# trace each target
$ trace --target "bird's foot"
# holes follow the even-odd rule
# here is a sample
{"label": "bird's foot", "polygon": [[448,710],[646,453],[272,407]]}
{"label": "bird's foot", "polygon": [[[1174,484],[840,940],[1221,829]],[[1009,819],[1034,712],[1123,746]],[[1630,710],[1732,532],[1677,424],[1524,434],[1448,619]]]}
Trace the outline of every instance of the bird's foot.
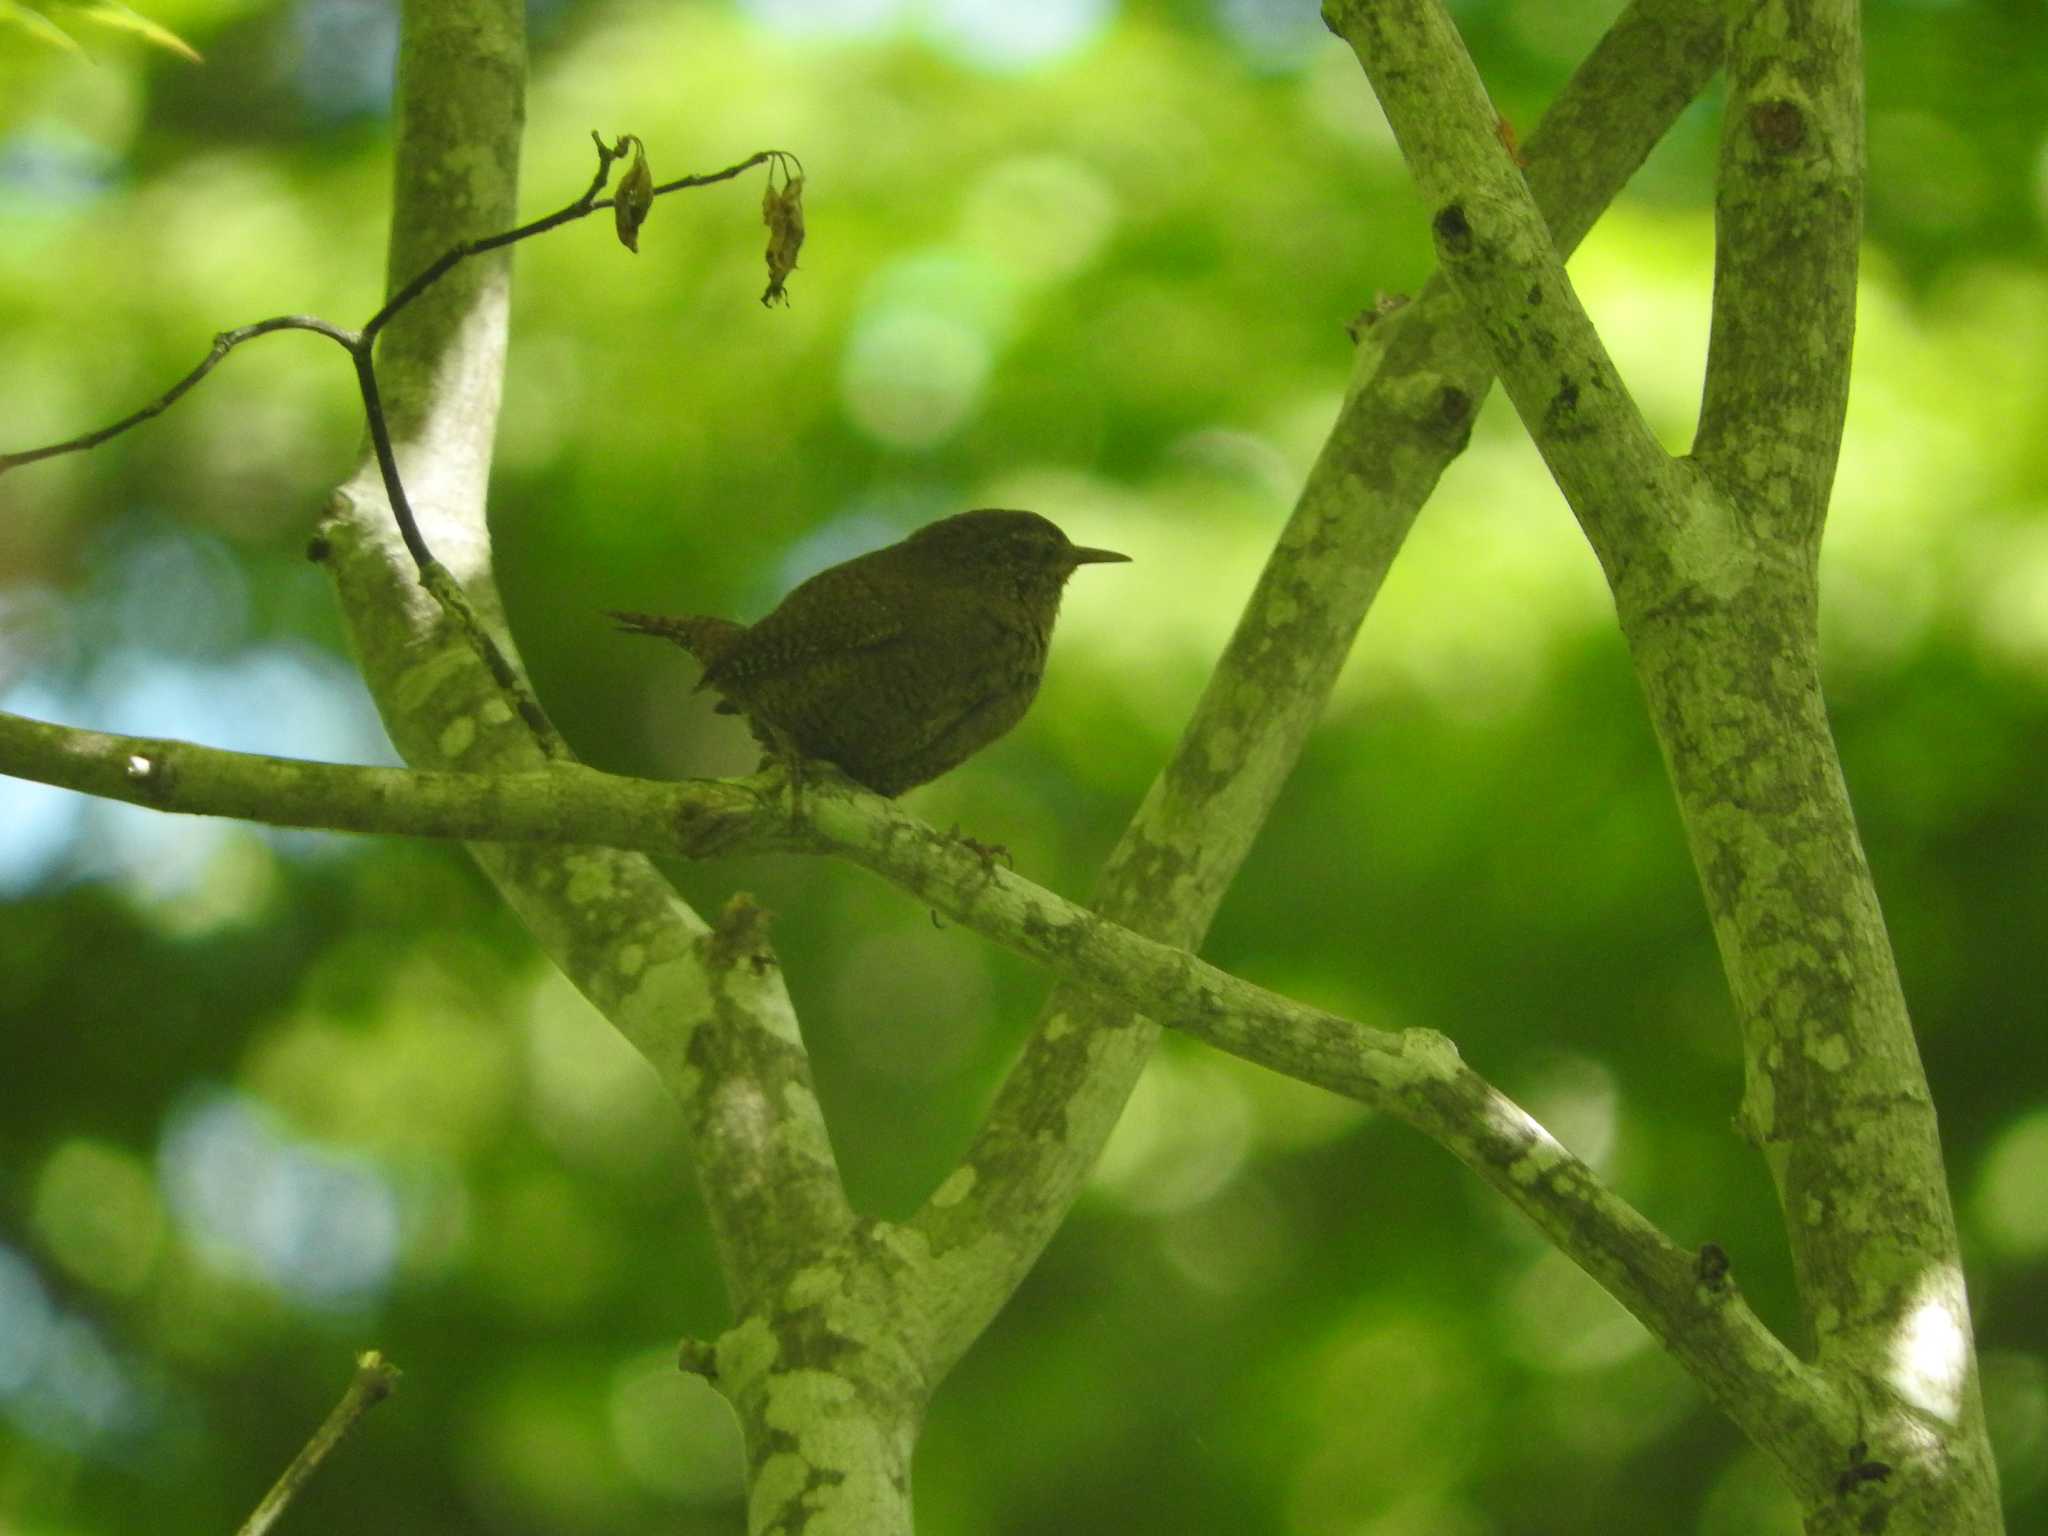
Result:
{"label": "bird's foot", "polygon": [[792,823],[803,820],[803,792],[806,775],[806,760],[794,743],[783,732],[770,730],[763,743],[765,749],[761,770],[779,769],[787,787],[789,800],[789,812]]}

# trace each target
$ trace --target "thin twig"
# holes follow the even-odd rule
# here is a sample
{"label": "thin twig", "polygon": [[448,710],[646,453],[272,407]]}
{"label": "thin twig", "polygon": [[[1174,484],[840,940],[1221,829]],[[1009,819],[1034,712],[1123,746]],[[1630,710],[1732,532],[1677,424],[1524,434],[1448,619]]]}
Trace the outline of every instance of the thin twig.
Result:
{"label": "thin twig", "polygon": [[[424,587],[471,644],[548,757],[563,758],[567,748],[452,576],[434,557],[421,532],[401,478],[375,372],[374,353],[377,335],[397,314],[466,258],[510,245],[613,205],[614,199],[599,196],[608,181],[612,164],[626,154],[632,135],[621,136],[612,146],[592,131],[599,162],[589,187],[572,203],[533,222],[453,246],[389,297],[358,331],[351,332],[312,316],[279,316],[218,334],[207,356],[162,396],[119,422],[60,443],[0,456],[0,472],[40,459],[90,449],[165,411],[203,378],[236,346],[257,336],[284,329],[309,330],[335,341],[351,355],[379,474],[395,521]],[[770,161],[802,165],[793,154],[767,149],[722,170],[680,178],[652,189],[655,196],[732,179],[748,169]]]}
{"label": "thin twig", "polygon": [[[557,761],[569,757],[567,745],[477,614],[456,579],[434,557],[421,532],[402,483],[374,369],[374,343],[379,332],[396,314],[462,261],[533,236],[613,205],[614,199],[598,197],[608,180],[613,162],[624,157],[633,136],[622,136],[610,146],[592,131],[600,163],[583,195],[562,209],[522,226],[455,245],[395,292],[366,323],[351,350],[373,450],[395,522],[418,571],[420,582],[484,663],[499,690],[522,718],[543,753]],[[682,178],[654,189],[655,195],[731,179],[757,164],[795,160],[786,152],[769,149],[720,171]]]}
{"label": "thin twig", "polygon": [[316,317],[286,314],[219,333],[206,357],[165,393],[127,417],[111,425],[60,443],[13,453],[0,454],[0,474],[21,465],[70,452],[88,450],[163,412],[207,375],[236,346],[255,337],[286,329],[308,330],[326,336],[353,351],[359,337]]}
{"label": "thin twig", "polygon": [[366,1351],[357,1357],[357,1372],[338,1403],[289,1465],[238,1532],[238,1536],[264,1536],[328,1456],[367,1410],[390,1395],[400,1374],[377,1350]]}
{"label": "thin twig", "polygon": [[[363,339],[370,342],[396,313],[460,262],[472,256],[495,250],[611,207],[616,199],[598,196],[608,178],[611,162],[623,156],[622,147],[606,146],[594,133],[601,162],[591,185],[578,199],[553,213],[506,231],[464,242],[450,249],[393,294],[362,328]],[[685,177],[654,187],[653,196],[729,180],[766,161],[787,159],[801,166],[794,155],[778,150],[765,150],[720,171]]]}
{"label": "thin twig", "polygon": [[[301,329],[327,336],[354,354],[366,354],[381,330],[398,312],[467,257],[504,247],[612,206],[613,199],[598,196],[608,179],[611,162],[623,153],[594,136],[600,156],[599,168],[584,193],[565,207],[530,223],[453,247],[392,295],[359,330],[352,332],[316,317],[299,315],[278,316],[218,333],[207,356],[163,395],[118,422],[62,442],[0,455],[0,475],[21,465],[72,452],[88,450],[162,413],[208,374],[235,347],[258,336],[285,329]],[[653,188],[655,196],[729,180],[764,162],[786,160],[801,166],[792,153],[767,149],[723,170],[680,178]],[[417,563],[421,559],[416,530],[406,536]]]}
{"label": "thin twig", "polygon": [[[1103,994],[1236,1056],[1373,1106],[1434,1138],[1523,1211],[1564,1252],[1628,1308],[1800,1485],[1812,1487],[1851,1435],[1854,1407],[1778,1339],[1741,1298],[1724,1270],[1703,1281],[1699,1256],[1667,1236],[1460,1059],[1453,1045],[1428,1030],[1389,1031],[1299,1004],[1041,888],[876,796],[827,787],[807,794],[798,820],[769,780],[659,782],[620,778],[565,762],[537,772],[485,775],[337,765],[261,757],[183,743],[89,732],[0,713],[0,762],[10,774],[156,809],[390,834],[618,848],[689,857],[740,852],[831,853],[861,865],[952,920],[1052,970],[1067,984]],[[962,1287],[948,1285],[939,1311],[923,1321],[949,1339]],[[927,1252],[944,1252],[926,1234],[946,1231],[924,1213],[903,1228]],[[711,984],[724,996],[747,984],[746,968],[724,964]],[[823,1170],[827,1164],[791,1150],[785,1167]]]}

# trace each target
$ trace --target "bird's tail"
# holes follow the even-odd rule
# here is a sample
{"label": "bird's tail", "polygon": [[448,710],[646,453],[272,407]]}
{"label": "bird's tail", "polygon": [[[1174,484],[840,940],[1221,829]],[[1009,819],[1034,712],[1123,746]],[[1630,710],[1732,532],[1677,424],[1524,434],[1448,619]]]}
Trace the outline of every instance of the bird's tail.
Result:
{"label": "bird's tail", "polygon": [[616,621],[623,632],[649,635],[670,640],[687,650],[709,671],[745,631],[745,627],[729,620],[706,616],[671,617],[620,611],[607,611],[607,615]]}

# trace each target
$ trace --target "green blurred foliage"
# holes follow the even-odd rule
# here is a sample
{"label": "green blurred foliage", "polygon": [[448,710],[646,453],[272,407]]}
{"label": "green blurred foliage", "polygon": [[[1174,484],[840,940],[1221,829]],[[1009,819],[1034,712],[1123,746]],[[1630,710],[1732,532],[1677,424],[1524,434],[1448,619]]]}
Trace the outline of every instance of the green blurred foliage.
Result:
{"label": "green blurred foliage", "polygon": [[[612,635],[606,606],[758,614],[797,576],[962,505],[1026,504],[1137,561],[1074,583],[1045,692],[1023,729],[910,804],[1010,847],[1021,870],[1078,897],[1172,742],[1329,422],[1349,364],[1344,320],[1429,269],[1419,207],[1354,64],[1293,0],[1028,7],[627,3],[535,5],[525,207],[539,214],[581,190],[592,128],[642,136],[658,181],[778,146],[803,157],[810,233],[787,309],[764,310],[755,178],[659,200],[631,257],[596,219],[520,247],[513,355],[491,515],[511,624],[547,705],[590,761],[668,775],[747,768],[745,736],[691,697],[684,658]],[[669,1366],[674,1340],[726,1318],[674,1117],[648,1072],[552,972],[456,851],[171,821],[0,783],[0,1525],[24,1533],[221,1531],[248,1511],[374,1342],[408,1373],[293,1514],[300,1527],[505,1532],[739,1529],[736,1433],[720,1402]],[[926,1532],[1522,1533],[1792,1530],[1766,1468],[1628,1319],[1434,1147],[1312,1091],[1168,1039],[1075,1219],[937,1400],[916,1474]],[[1942,1113],[2015,1532],[2048,1525],[2048,958],[2048,826],[2039,786],[2048,722],[2048,24],[2031,3],[1868,6],[1872,176],[1864,324],[1826,576],[1830,685],[1845,758]],[[1767,1317],[1797,1329],[1767,1176],[1730,1128],[1741,1072],[1725,994],[1657,757],[1592,562],[1510,413],[1494,400],[1403,555],[1306,759],[1217,923],[1206,953],[1261,983],[1379,1024],[1437,1026],[1682,1242],[1720,1242]],[[169,0],[145,9],[206,63],[116,36],[83,59],[0,35],[0,436],[13,448],[97,426],[164,388],[224,326],[288,310],[359,320],[381,287],[393,13],[376,0]],[[345,369],[310,337],[248,346],[167,417],[101,448],[0,479],[0,705],[71,722],[315,756],[385,760],[320,574],[297,556],[361,429]],[[853,870],[763,857],[676,871],[704,910],[744,887],[770,906],[838,1148],[864,1208],[903,1213],[949,1168],[1045,991],[1045,977]],[[1686,444],[1705,342],[1714,118],[1691,111],[1574,263],[1574,275],[1659,432]],[[1587,4],[1468,0],[1457,8],[1503,110],[1526,128],[1611,10]]]}

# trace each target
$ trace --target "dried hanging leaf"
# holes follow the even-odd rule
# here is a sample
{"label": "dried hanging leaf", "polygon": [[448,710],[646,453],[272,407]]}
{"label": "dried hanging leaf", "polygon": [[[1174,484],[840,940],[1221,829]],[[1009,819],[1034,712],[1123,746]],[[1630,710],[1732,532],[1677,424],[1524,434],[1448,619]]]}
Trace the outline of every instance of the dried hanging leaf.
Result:
{"label": "dried hanging leaf", "polygon": [[635,136],[627,135],[620,142],[632,144],[633,160],[622,178],[614,200],[615,226],[619,240],[628,250],[637,254],[639,230],[652,206],[654,186],[643,143]]}
{"label": "dried hanging leaf", "polygon": [[763,196],[763,219],[771,234],[765,254],[770,279],[760,301],[768,306],[777,301],[789,303],[784,281],[795,268],[805,234],[802,200],[803,175],[787,176],[783,185],[777,190],[771,168],[768,186]]}

